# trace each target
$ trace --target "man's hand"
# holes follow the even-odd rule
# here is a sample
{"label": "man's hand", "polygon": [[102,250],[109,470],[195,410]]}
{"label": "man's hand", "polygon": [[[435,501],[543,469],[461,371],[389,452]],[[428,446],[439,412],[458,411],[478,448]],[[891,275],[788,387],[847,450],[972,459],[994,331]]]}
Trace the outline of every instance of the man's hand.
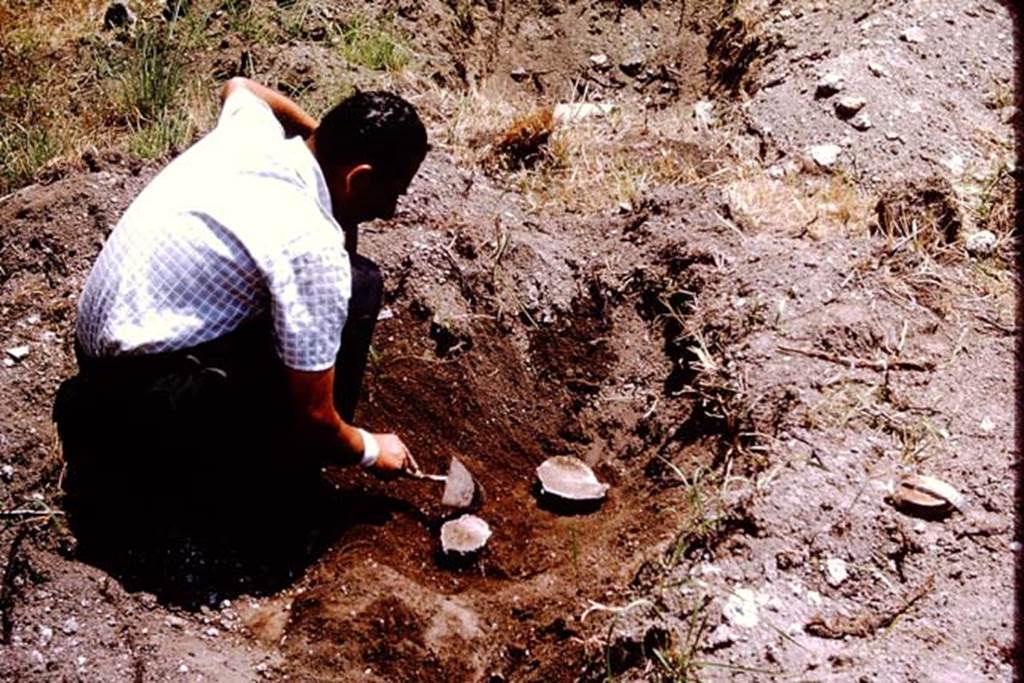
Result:
{"label": "man's hand", "polygon": [[369,470],[376,475],[383,477],[392,477],[409,468],[410,461],[408,448],[396,434],[373,434],[380,448],[380,454],[376,464]]}

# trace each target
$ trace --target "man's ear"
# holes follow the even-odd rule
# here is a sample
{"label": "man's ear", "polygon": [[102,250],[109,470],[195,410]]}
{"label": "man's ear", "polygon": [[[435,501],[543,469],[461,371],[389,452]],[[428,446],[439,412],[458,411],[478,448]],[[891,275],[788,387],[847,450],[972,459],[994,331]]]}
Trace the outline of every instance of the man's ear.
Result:
{"label": "man's ear", "polygon": [[344,177],[344,183],[346,192],[350,194],[358,194],[367,190],[372,182],[374,170],[370,164],[363,163],[352,167],[347,171]]}

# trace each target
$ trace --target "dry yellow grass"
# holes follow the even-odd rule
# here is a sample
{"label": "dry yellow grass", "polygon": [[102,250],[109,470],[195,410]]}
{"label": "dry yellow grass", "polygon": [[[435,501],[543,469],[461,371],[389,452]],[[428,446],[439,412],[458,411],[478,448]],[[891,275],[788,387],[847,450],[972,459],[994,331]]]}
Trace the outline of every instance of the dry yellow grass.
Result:
{"label": "dry yellow grass", "polygon": [[732,205],[764,229],[792,235],[808,235],[817,240],[833,235],[863,233],[871,216],[871,202],[865,193],[844,175],[810,176],[794,173],[776,179],[754,162],[738,166],[734,171],[736,177],[727,184],[727,192]]}

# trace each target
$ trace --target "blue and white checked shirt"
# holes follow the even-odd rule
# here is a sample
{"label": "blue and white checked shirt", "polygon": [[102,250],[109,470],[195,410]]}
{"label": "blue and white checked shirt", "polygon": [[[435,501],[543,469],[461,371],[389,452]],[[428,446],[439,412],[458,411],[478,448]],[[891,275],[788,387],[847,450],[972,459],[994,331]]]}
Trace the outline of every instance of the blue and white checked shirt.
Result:
{"label": "blue and white checked shirt", "polygon": [[128,208],[107,241],[90,274],[78,304],[77,337],[85,353],[95,357],[160,353],[187,348],[220,337],[268,310],[273,321],[277,354],[288,368],[317,372],[334,365],[347,312],[351,284],[350,265],[341,229],[332,216],[330,196],[317,162],[300,138],[288,139],[267,104],[242,87],[227,99],[216,128],[161,171]]}

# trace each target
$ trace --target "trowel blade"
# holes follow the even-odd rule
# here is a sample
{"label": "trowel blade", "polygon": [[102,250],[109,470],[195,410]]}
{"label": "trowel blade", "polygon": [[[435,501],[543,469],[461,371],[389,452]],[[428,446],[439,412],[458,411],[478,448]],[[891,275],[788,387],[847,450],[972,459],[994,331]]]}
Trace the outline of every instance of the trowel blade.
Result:
{"label": "trowel blade", "polygon": [[475,491],[475,484],[471,474],[458,458],[452,457],[446,480],[442,500],[443,505],[456,508],[466,508],[471,506]]}

